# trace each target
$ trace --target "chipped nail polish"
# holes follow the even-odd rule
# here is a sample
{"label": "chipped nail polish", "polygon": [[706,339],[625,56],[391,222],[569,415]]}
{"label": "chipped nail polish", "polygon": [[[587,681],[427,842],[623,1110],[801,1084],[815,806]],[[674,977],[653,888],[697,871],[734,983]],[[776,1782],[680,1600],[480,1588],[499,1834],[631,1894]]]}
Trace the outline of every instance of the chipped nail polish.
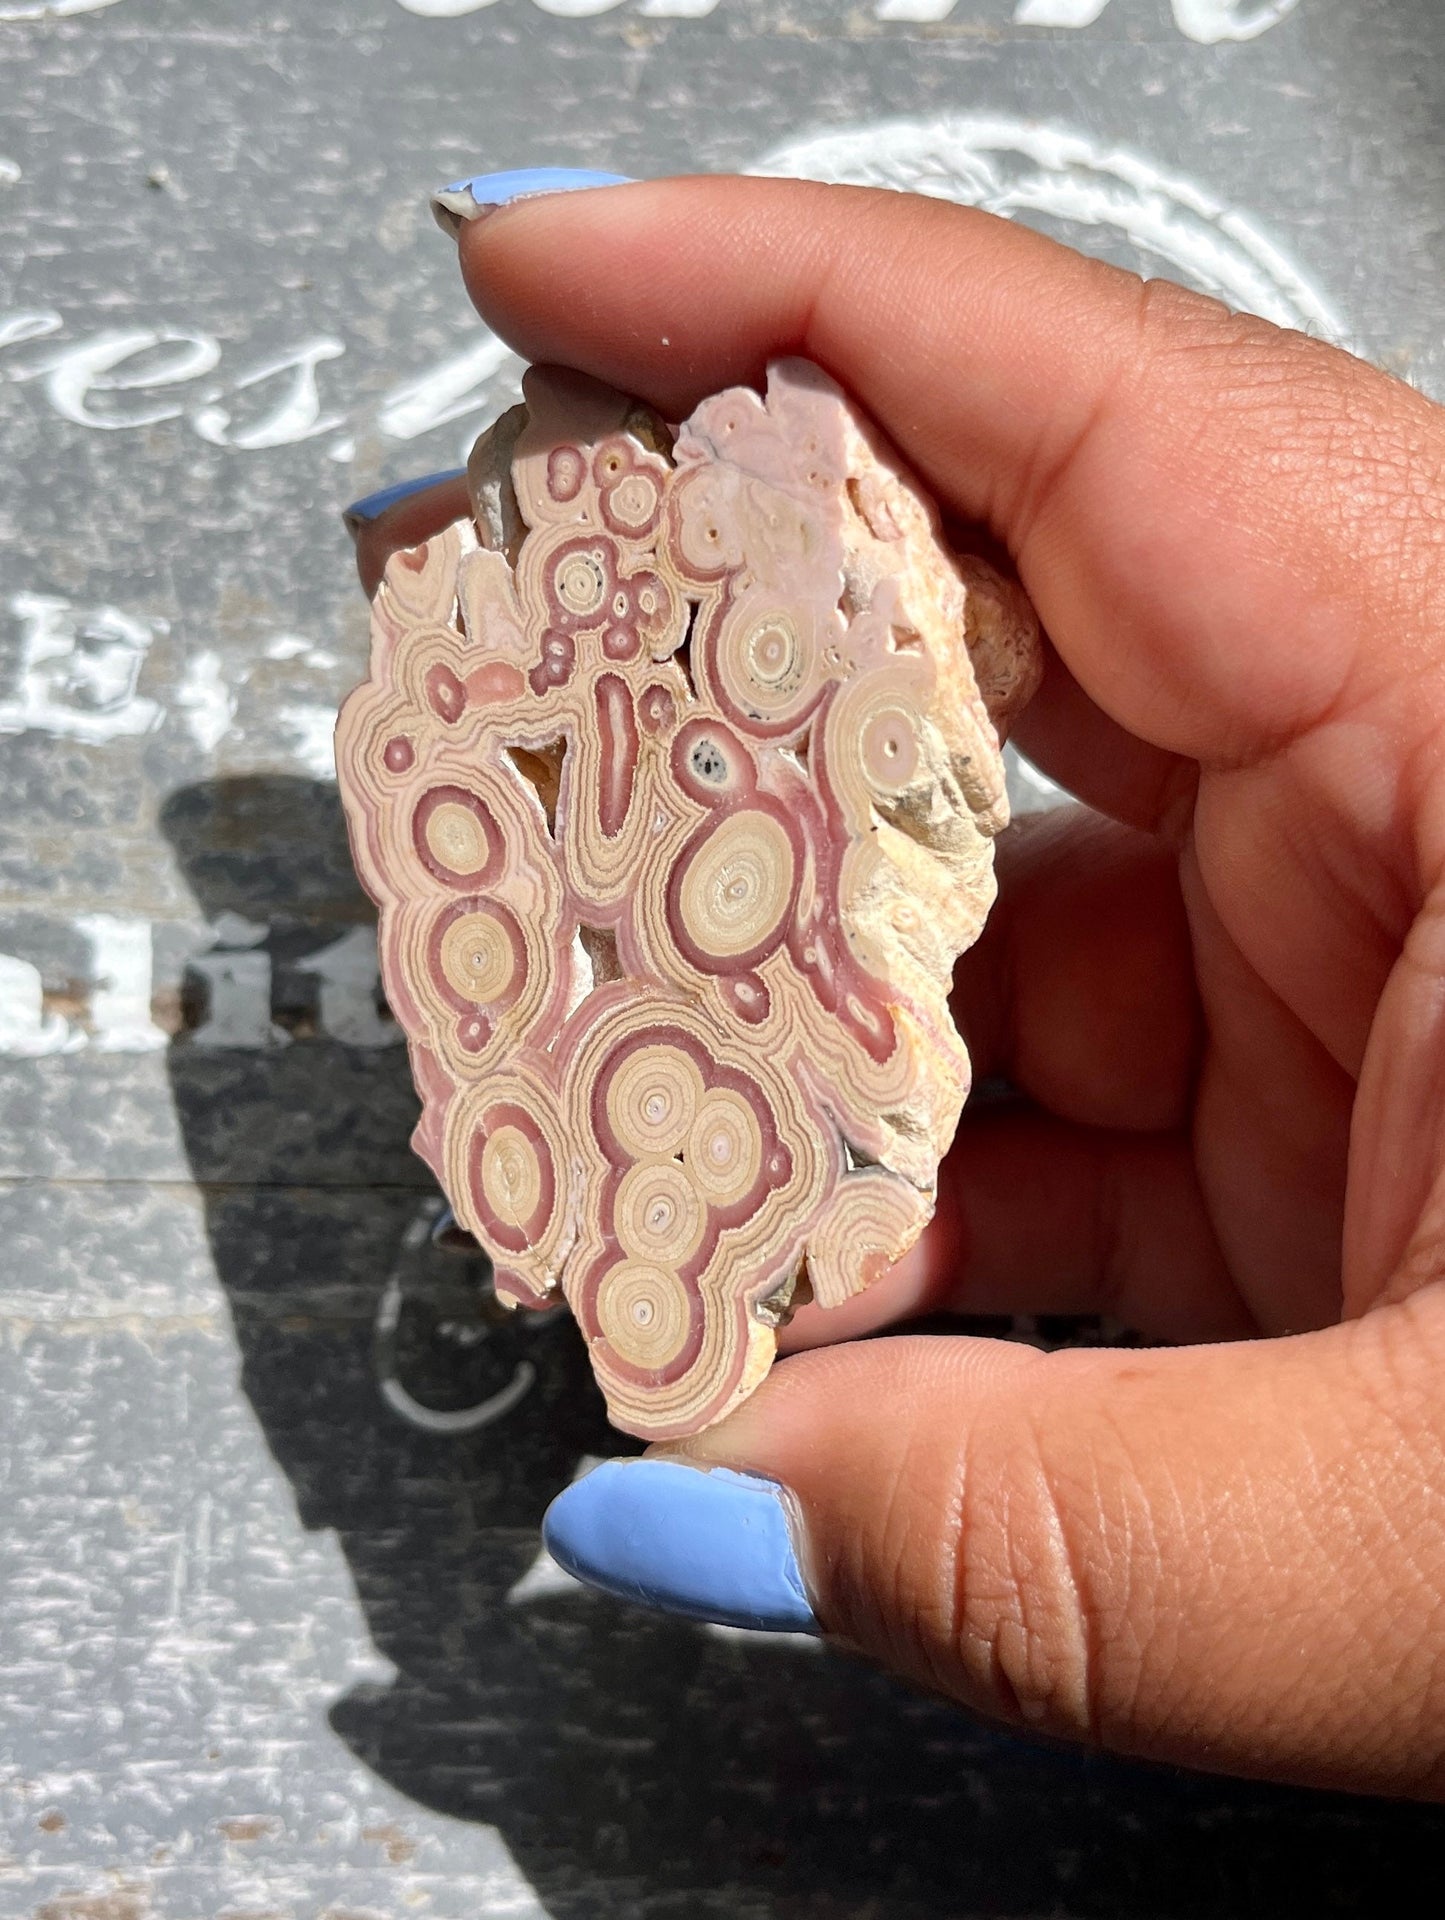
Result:
{"label": "chipped nail polish", "polygon": [[433,193],[430,202],[434,218],[444,231],[456,239],[462,225],[518,200],[549,194],[631,183],[628,176],[586,169],[540,167],[465,177]]}

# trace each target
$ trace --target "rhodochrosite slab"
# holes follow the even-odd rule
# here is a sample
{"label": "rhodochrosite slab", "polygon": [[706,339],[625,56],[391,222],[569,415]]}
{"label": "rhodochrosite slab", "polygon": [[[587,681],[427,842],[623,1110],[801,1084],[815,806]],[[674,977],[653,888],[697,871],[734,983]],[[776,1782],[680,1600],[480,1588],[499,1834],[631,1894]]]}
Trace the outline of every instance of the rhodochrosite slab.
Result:
{"label": "rhodochrosite slab", "polygon": [[524,1305],[571,1302],[617,1426],[651,1438],[682,1435],[722,1418],[767,1372],[779,1322],[805,1297],[831,1308],[866,1286],[918,1237],[968,1085],[968,1060],[946,1005],[954,957],[976,938],[993,895],[992,839],[1007,818],[998,736],[1037,676],[1037,629],[1024,602],[982,564],[950,558],[922,491],[816,367],[790,360],[770,369],[765,400],[742,388],[706,400],[677,435],[625,396],[556,369],[529,373],[525,402],[481,438],[469,467],[474,515],[391,560],[375,599],[370,677],[345,703],[337,762],[360,875],[380,907],[384,986],[407,1035],[424,1110],[415,1139],[461,1219],[494,1256],[499,1292]]}

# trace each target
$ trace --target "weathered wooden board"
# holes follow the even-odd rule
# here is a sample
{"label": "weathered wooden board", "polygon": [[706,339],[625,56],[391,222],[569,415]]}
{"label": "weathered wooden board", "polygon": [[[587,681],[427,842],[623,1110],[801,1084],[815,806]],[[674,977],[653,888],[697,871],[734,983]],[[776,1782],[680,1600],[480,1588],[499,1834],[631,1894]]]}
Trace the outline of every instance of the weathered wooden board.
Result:
{"label": "weathered wooden board", "polygon": [[1443,1820],[1426,1811],[1182,1778],[996,1738],[812,1646],[673,1627],[580,1593],[537,1557],[540,1512],[586,1457],[617,1448],[566,1319],[499,1327],[478,1313],[472,1269],[426,1246],[434,1189],[405,1144],[416,1110],[396,1029],[378,1002],[370,915],[346,859],[328,744],[337,698],[360,675],[367,623],[336,509],[375,484],[451,464],[514,391],[515,363],[471,317],[424,194],[465,169],[550,161],[647,172],[764,166],[915,186],[1004,208],[1117,260],[1177,274],[1280,318],[1334,332],[1445,397],[1445,13],[1421,0],[299,0],[0,0],[0,1247],[0,1476],[0,1914],[74,1920],[550,1915],[556,1920],[953,1920],[972,1914],[1187,1915],[1362,1911],[1437,1873]]}

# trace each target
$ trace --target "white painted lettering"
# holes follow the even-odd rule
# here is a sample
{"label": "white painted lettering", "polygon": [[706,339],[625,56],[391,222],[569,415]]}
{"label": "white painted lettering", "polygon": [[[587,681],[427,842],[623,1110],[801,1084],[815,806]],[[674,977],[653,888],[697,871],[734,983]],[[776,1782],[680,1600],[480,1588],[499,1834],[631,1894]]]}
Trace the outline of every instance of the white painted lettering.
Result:
{"label": "white painted lettering", "polygon": [[[10,373],[11,380],[21,382],[44,376],[46,397],[53,408],[72,423],[108,432],[150,425],[178,417],[185,411],[180,404],[168,403],[122,412],[98,412],[89,404],[92,393],[146,391],[199,378],[219,364],[220,346],[213,336],[189,329],[138,329],[109,330],[51,353],[33,365]],[[166,347],[177,349],[168,358],[127,375],[114,371],[129,359]]]}
{"label": "white painted lettering", "polygon": [[95,744],[152,731],[163,718],[159,704],[136,693],[138,677],[153,639],[169,630],[162,619],[139,620],[108,606],[77,609],[64,597],[23,592],[11,596],[7,609],[21,624],[19,667],[14,695],[0,702],[0,735],[36,730]]}
{"label": "white painted lettering", "polygon": [[301,969],[318,977],[320,1024],[329,1036],[347,1045],[370,1049],[393,1047],[405,1040],[397,1021],[381,1016],[378,1004],[379,968],[374,928],[356,925],[338,940],[298,963]]}
{"label": "white painted lettering", "polygon": [[[930,23],[941,21],[951,13],[956,0],[879,0],[873,12],[876,19],[886,22]],[[1101,4],[1107,4],[1107,0],[1101,0]]]}
{"label": "white painted lettering", "polygon": [[1171,272],[1241,310],[1343,342],[1348,328],[1334,307],[1246,216],[1221,205],[1190,180],[1166,172],[1149,159],[1059,128],[1002,116],[963,115],[869,125],[799,141],[773,151],[754,172],[924,192],[1012,217],[1027,211],[1120,234]]}
{"label": "white painted lettering", "polygon": [[[1295,9],[1300,0],[1171,0],[1175,22],[1181,32],[1194,41],[1203,44],[1254,39],[1270,29]],[[1077,29],[1091,24],[1100,17],[1111,0],[1018,0],[1013,16],[1015,24]],[[885,13],[883,7],[929,5],[931,0],[882,0],[877,17],[941,17],[947,6],[937,14]]]}
{"label": "white painted lettering", "polygon": [[1014,24],[1072,28],[1082,28],[1097,20],[1109,4],[1111,0],[1019,0],[1013,15]]}
{"label": "white painted lettering", "polygon": [[283,706],[276,717],[290,737],[294,753],[310,776],[319,782],[336,780],[334,742],[337,713],[335,705],[324,705],[318,702],[294,702]]}
{"label": "white painted lettering", "polygon": [[91,945],[90,1046],[107,1053],[147,1053],[163,1050],[169,1038],[153,1021],[151,1011],[153,962],[151,926],[146,921],[100,913],[78,916],[75,924]]}
{"label": "white painted lettering", "polygon": [[[35,1058],[90,1049],[109,1054],[150,1054],[166,1049],[171,1037],[153,1021],[153,930],[150,921],[104,913],[88,913],[70,923],[87,944],[88,1018],[80,1024],[45,1008],[43,975],[30,960],[0,952],[0,1057]],[[265,945],[271,928],[226,910],[209,925],[214,946],[185,960],[186,971],[205,984],[205,1009],[187,1044],[210,1051],[264,1052],[290,1046],[293,1036],[272,1018],[274,962]],[[359,924],[295,964],[318,981],[318,1030],[331,1040],[370,1052],[404,1045],[404,1034],[383,1007],[374,927]]]}
{"label": "white painted lettering", "polygon": [[44,1010],[42,977],[35,965],[14,956],[0,953],[0,1056],[31,1058],[75,1051],[85,1045],[85,1035],[71,1028],[65,1019]]}
{"label": "white painted lettering", "polygon": [[316,375],[317,365],[339,357],[346,351],[342,341],[322,336],[271,360],[236,381],[235,392],[244,391],[289,372],[290,382],[274,406],[248,428],[231,432],[232,414],[218,402],[205,405],[190,415],[195,431],[208,443],[250,451],[298,443],[344,426],[345,415],[323,414]]}
{"label": "white painted lettering", "polygon": [[1199,44],[1252,40],[1268,31],[1295,10],[1300,0],[1263,0],[1263,4],[1251,4],[1249,0],[1173,0],[1174,18],[1181,32]]}
{"label": "white painted lettering", "polygon": [[60,331],[63,325],[62,316],[53,310],[19,310],[0,316],[0,348],[20,344],[35,338],[45,337]]}
{"label": "white painted lettering", "polygon": [[424,374],[395,387],[382,400],[377,421],[382,432],[393,439],[411,440],[437,427],[481,410],[495,397],[493,384],[510,356],[510,349],[492,333],[484,329],[478,339]]}
{"label": "white painted lettering", "polygon": [[249,924],[236,915],[227,914],[213,928],[223,947],[190,959],[187,966],[206,982],[208,994],[206,1016],[191,1036],[191,1045],[205,1050],[265,1051],[290,1045],[290,1036],[271,1019],[272,965],[270,954],[258,949],[268,930],[264,925]]}
{"label": "white painted lettering", "polygon": [[338,657],[329,650],[318,647],[307,637],[291,633],[282,633],[275,636],[265,644],[264,653],[267,659],[283,662],[300,660],[305,666],[320,670],[334,669],[339,663]]}
{"label": "white painted lettering", "polygon": [[[1182,33],[1200,44],[1250,40],[1266,32],[1295,10],[1300,0],[1172,0],[1175,21]],[[1077,29],[1090,25],[1102,15],[1111,0],[1015,0],[1014,24]],[[119,0],[0,0],[0,22],[39,20],[99,12],[117,4]],[[876,0],[873,17],[885,23],[937,23],[951,16],[958,0]],[[411,15],[429,19],[455,19],[488,10],[497,0],[396,0]],[[639,0],[635,10],[642,17],[684,19],[704,18],[714,11],[720,0]],[[557,18],[584,20],[615,11],[625,0],[532,0],[536,9]],[[21,176],[16,163],[0,158],[0,183],[12,182]]]}
{"label": "white painted lettering", "polygon": [[59,18],[100,11],[117,4],[117,0],[0,0],[0,22],[41,20],[47,18]]}
{"label": "white painted lettering", "polygon": [[199,747],[206,753],[212,753],[233,724],[237,703],[223,676],[220,655],[206,648],[188,657],[181,681],[173,697],[174,704]]}

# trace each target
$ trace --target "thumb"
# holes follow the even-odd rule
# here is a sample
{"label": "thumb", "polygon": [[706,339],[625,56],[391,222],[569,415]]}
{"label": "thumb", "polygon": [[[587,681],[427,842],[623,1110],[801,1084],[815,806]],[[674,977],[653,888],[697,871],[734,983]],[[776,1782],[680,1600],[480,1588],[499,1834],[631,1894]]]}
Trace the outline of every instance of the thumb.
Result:
{"label": "thumb", "polygon": [[749,1625],[813,1627],[983,1714],[1130,1753],[1221,1770],[1396,1793],[1445,1795],[1445,1424],[1437,1390],[1445,1344],[1445,1307],[1434,1290],[1345,1326],[1267,1343],[1176,1350],[1056,1352],[968,1338],[901,1337],[809,1352],[784,1361],[739,1411],[679,1449],[601,1468],[555,1501],[545,1529],[553,1555],[585,1579],[642,1602]]}

